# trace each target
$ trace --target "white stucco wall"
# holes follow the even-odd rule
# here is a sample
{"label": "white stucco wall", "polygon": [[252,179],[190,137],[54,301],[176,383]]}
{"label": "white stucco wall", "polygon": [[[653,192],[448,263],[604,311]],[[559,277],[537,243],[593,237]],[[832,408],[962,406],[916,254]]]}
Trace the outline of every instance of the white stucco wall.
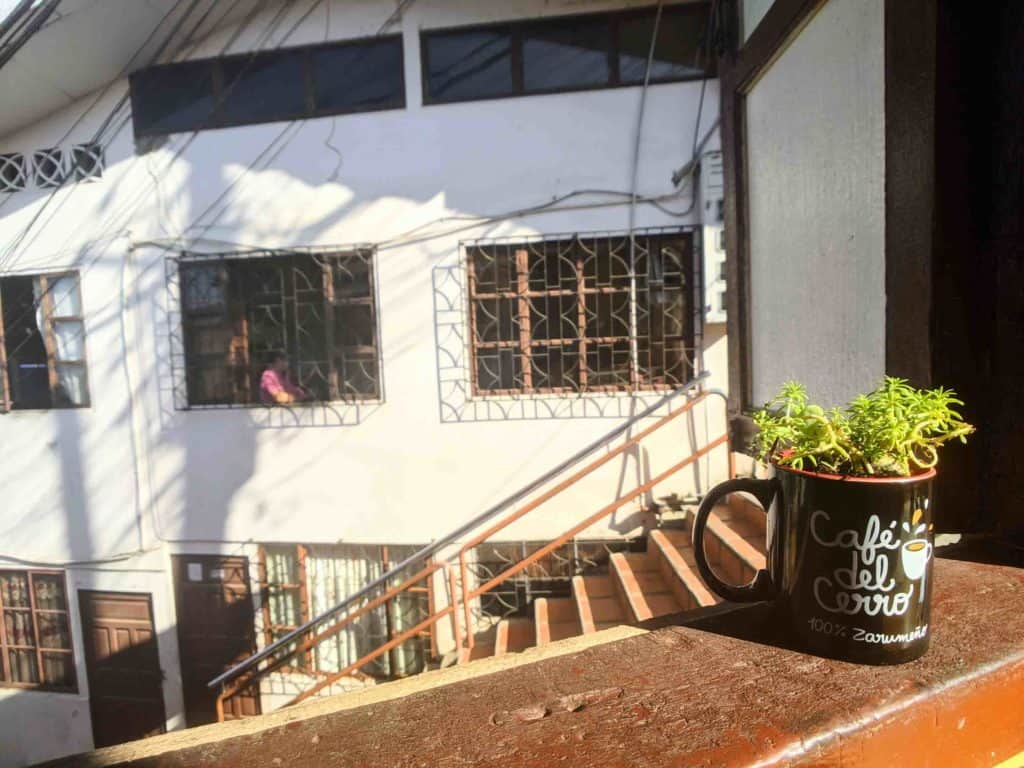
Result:
{"label": "white stucco wall", "polygon": [[814,398],[833,405],[871,386],[884,374],[885,287],[884,280],[884,5],[882,0],[829,0],[752,89],[746,101],[750,255],[753,398],[762,403],[788,378],[803,379]]}
{"label": "white stucco wall", "polygon": [[[493,215],[545,202],[576,189],[628,190],[638,88],[422,107],[418,30],[476,20],[609,9],[646,3],[525,0],[500,4],[426,0],[413,5],[403,20],[407,105],[403,110],[177,135],[146,155],[136,155],[130,122],[118,131],[106,151],[108,167],[102,180],[61,189],[47,206],[48,190],[19,192],[0,206],[0,255],[42,209],[38,223],[0,273],[79,270],[86,325],[92,407],[79,411],[21,412],[1,416],[0,567],[18,567],[13,558],[51,563],[100,560],[145,549],[149,554],[117,563],[69,567],[69,591],[86,588],[152,592],[170,727],[183,722],[169,554],[239,551],[240,543],[265,541],[422,543],[437,537],[529,481],[642,407],[643,397],[548,398],[493,407],[460,400],[445,334],[461,322],[443,304],[457,294],[462,238],[626,230],[629,211],[619,198],[586,195],[571,202],[620,204],[510,218],[457,233],[458,217]],[[370,407],[297,410],[297,421],[280,410],[181,411],[174,408],[171,385],[166,251],[143,243],[184,235],[264,247],[384,243],[415,227],[448,217],[421,232],[430,238],[379,250],[376,269],[385,398]],[[37,742],[32,753],[0,749],[0,768],[91,746],[85,673],[79,668],[79,695],[0,691],[0,710],[18,714],[0,720],[0,744]],[[701,88],[699,82],[650,88],[638,177],[641,196],[670,193],[670,172],[687,160]],[[510,539],[549,536],[680,457],[691,439],[682,420],[645,453],[614,463],[563,501],[506,533]],[[372,35],[394,8],[392,2],[337,0],[314,12],[286,42],[292,44]],[[32,151],[60,141],[93,96],[21,133],[0,139],[0,152]],[[87,141],[127,88],[123,82],[111,90],[61,144]],[[709,330],[707,364],[716,387],[725,387],[725,338],[719,329]],[[634,504],[616,515],[594,535],[627,533],[639,523]],[[696,223],[640,205],[638,227]],[[229,52],[244,51],[269,23],[271,14],[254,19]],[[701,133],[714,121],[718,106],[717,82],[707,84]],[[721,452],[700,466],[701,484],[725,474]],[[212,55],[222,50],[227,35],[204,42],[191,55]],[[691,491],[696,476],[687,471],[666,490]],[[291,10],[270,47],[309,6]],[[81,667],[81,625],[75,613],[72,629]],[[719,402],[710,413],[712,431],[723,420]],[[689,191],[664,205],[685,210]],[[191,224],[225,192],[213,215]],[[706,420],[701,412],[691,426],[702,436]]]}

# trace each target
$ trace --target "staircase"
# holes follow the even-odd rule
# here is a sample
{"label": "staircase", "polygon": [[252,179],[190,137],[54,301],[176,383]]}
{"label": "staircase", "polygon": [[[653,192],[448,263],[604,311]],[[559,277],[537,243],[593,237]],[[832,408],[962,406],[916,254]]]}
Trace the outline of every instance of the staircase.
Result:
{"label": "staircase", "polygon": [[[618,513],[646,509],[646,500],[662,496],[676,483],[678,474],[705,458],[705,481],[721,480],[734,475],[724,394],[698,389],[705,373],[645,409],[515,493],[416,553],[326,612],[294,630],[211,681],[209,687],[221,690],[217,698],[218,718],[224,720],[224,702],[243,691],[256,696],[267,677],[289,668],[289,660],[305,655],[340,632],[353,630],[375,612],[390,612],[397,602],[415,593],[426,594],[427,608],[400,630],[388,629],[387,639],[339,669],[317,669],[288,704],[331,693],[346,679],[365,677],[373,662],[405,643],[428,643],[431,667],[503,655],[616,626],[698,609],[718,602],[697,576],[687,514],[660,515],[661,523],[646,533],[641,551],[612,551],[599,568],[576,568],[554,595],[535,597],[506,615],[492,616],[485,609],[510,588],[518,595],[518,584],[546,559]],[[560,501],[565,526],[565,491],[580,484],[608,477],[643,456],[643,481],[594,510],[582,510],[562,532],[534,550],[500,563],[497,572],[474,572],[479,547],[516,540],[513,526],[529,514],[551,511],[551,503]],[[707,552],[713,568],[726,580],[745,584],[765,562],[765,514],[735,494],[718,507],[708,524]],[[718,398],[719,409],[704,413],[704,424],[721,423],[719,436],[704,435],[704,445],[697,445],[695,408],[708,408]],[[725,459],[712,471],[711,454],[720,449]]]}
{"label": "staircase", "polygon": [[[516,652],[575,636],[590,634],[619,625],[637,623],[663,616],[683,613],[719,603],[720,599],[706,588],[696,568],[688,518],[653,530],[646,536],[646,552],[613,552],[609,558],[607,572],[578,575],[571,578],[571,597],[538,597],[531,604],[528,616],[515,616],[503,619],[486,631],[475,634],[472,645],[459,654],[459,663]],[[744,498],[734,495],[718,506],[710,517],[707,547],[711,566],[726,580],[736,584],[748,583],[757,571],[765,567],[766,536],[764,512]]]}

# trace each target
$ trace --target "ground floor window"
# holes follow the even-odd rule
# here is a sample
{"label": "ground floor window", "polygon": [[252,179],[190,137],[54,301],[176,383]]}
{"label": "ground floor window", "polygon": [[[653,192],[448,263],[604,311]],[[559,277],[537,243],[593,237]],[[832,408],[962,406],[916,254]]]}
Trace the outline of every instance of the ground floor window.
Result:
{"label": "ground floor window", "polygon": [[275,252],[217,257],[184,257],[178,264],[182,319],[185,376],[189,406],[230,406],[271,404],[262,376],[278,359],[284,363],[278,382],[299,400],[324,401],[372,400],[380,397],[377,323],[372,250],[360,249],[344,252]]}
{"label": "ground floor window", "polygon": [[89,405],[84,324],[78,274],[69,273],[55,275],[13,276],[0,278],[0,410],[42,409],[84,407]]}
{"label": "ground floor window", "polygon": [[0,578],[0,685],[64,691],[73,691],[77,689],[64,574],[59,572],[15,570],[1,570]]}
{"label": "ground floor window", "polygon": [[[264,642],[270,643],[338,604],[395,565],[416,552],[421,547],[406,545],[288,545],[266,545],[261,548]],[[309,652],[291,660],[286,670],[316,674],[328,674],[339,671],[425,619],[430,608],[425,586],[403,593],[390,603],[367,613],[344,630],[318,644]],[[429,635],[413,638],[362,668],[364,673],[383,678],[398,677],[423,671],[429,649]]]}
{"label": "ground floor window", "polygon": [[573,236],[565,238],[517,241],[480,241],[467,245],[473,385],[477,394],[510,394],[556,392],[628,391],[677,387],[693,377],[695,354],[695,312],[699,307],[694,233],[690,230],[610,236]]}

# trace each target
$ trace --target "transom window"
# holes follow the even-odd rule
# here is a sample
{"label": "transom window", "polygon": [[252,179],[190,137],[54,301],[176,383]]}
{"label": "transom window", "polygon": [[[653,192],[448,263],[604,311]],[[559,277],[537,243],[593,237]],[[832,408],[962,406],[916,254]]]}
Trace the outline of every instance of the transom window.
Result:
{"label": "transom window", "polygon": [[[644,79],[656,12],[650,9],[594,14],[427,31],[422,36],[424,67],[424,99],[426,104],[641,84]],[[649,81],[655,83],[715,77],[715,62],[698,54],[709,11],[709,3],[691,3],[664,8],[660,22]]]}
{"label": "transom window", "polygon": [[134,73],[130,83],[135,136],[157,136],[178,132],[405,107],[402,37],[387,36],[367,40],[336,42],[156,66]]}
{"label": "transom window", "polygon": [[289,368],[285,376],[312,401],[346,401],[376,399],[380,393],[377,329],[372,250],[341,252],[192,259],[186,256],[179,264],[185,369],[189,406],[260,405],[260,378],[277,353],[283,353]]}
{"label": "transom window", "polygon": [[631,256],[630,237],[623,235],[612,237],[583,236],[522,242],[475,243],[468,246],[473,391],[479,394],[511,394],[545,392],[629,391],[677,387],[693,377],[694,365],[694,239],[691,232],[637,234]]}
{"label": "transom window", "polygon": [[7,570],[0,573],[0,686],[26,687],[68,691],[77,690],[64,576],[61,572]]}
{"label": "transom window", "polygon": [[84,325],[78,273],[52,275],[0,277],[0,406],[5,410],[87,407],[89,403]]}

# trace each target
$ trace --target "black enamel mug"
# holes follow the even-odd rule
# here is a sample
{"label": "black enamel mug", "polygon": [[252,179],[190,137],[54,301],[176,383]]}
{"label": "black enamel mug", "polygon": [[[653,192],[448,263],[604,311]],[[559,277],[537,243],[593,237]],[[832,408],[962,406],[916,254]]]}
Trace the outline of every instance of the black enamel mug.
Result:
{"label": "black enamel mug", "polygon": [[[794,640],[807,651],[824,656],[866,664],[896,664],[916,659],[928,650],[932,573],[933,537],[931,491],[935,470],[907,478],[849,478],[776,467],[776,476],[769,479],[739,478],[716,485],[703,500],[694,521],[692,537],[696,563],[707,585],[722,598],[734,602],[774,601]],[[753,495],[768,514],[766,570],[759,570],[748,585],[728,585],[713,572],[705,550],[704,534],[710,512],[727,494],[742,491]]]}

